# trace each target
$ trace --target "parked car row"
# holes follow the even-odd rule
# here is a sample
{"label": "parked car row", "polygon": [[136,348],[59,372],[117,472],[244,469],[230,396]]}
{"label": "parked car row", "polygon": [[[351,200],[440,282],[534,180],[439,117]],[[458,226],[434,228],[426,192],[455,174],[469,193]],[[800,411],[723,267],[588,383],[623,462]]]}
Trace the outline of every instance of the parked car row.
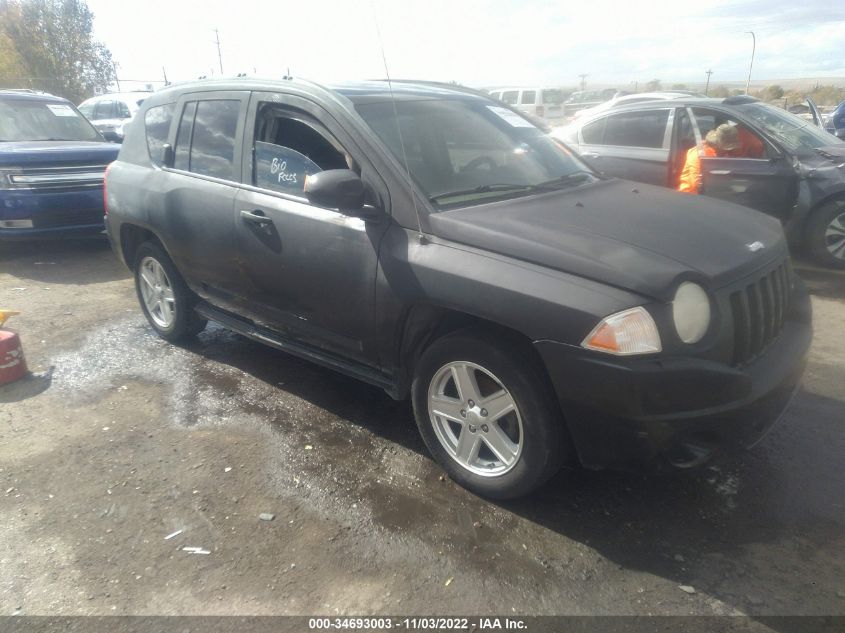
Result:
{"label": "parked car row", "polygon": [[122,142],[124,135],[124,127],[132,118],[150,92],[138,92],[114,93],[93,97],[79,104],[79,110],[107,140],[115,142]]}
{"label": "parked car row", "polygon": [[[106,178],[107,232],[117,256],[133,271],[140,306],[151,327],[167,341],[193,336],[212,320],[253,339],[381,387],[395,399],[410,397],[418,428],[430,452],[454,480],[480,494],[501,499],[526,494],[547,480],[568,459],[592,468],[636,466],[659,456],[682,468],[703,463],[719,448],[753,445],[779,418],[799,382],[811,338],[809,297],[790,264],[784,232],[775,218],[713,197],[677,195],[666,188],[606,178],[516,110],[476,92],[445,85],[371,82],[326,87],[303,81],[200,81],[159,91],[145,99]],[[662,114],[644,127],[658,151],[670,129]]]}
{"label": "parked car row", "polygon": [[[821,128],[782,109],[745,96],[721,99],[686,97],[642,102],[595,110],[566,127],[557,129],[553,134],[575,150],[602,174],[677,189],[688,149],[700,145],[708,131],[723,123],[738,125],[755,138],[763,151],[757,156],[701,158],[702,194],[760,210],[780,220],[793,246],[805,250],[825,266],[845,268],[845,143]],[[822,118],[813,105],[818,122]]]}

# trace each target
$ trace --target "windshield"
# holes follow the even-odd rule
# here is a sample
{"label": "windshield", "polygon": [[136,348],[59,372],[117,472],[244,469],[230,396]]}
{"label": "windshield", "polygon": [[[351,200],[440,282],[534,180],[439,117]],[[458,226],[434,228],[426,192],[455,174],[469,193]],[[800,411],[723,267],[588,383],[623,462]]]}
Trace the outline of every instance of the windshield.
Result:
{"label": "windshield", "polygon": [[809,122],[777,107],[762,103],[752,103],[739,106],[741,112],[752,119],[766,131],[781,142],[790,150],[796,154],[809,154],[816,148],[840,144],[841,140]]}
{"label": "windshield", "polygon": [[77,141],[101,141],[102,139],[94,128],[70,104],[18,99],[0,100],[0,141],[36,141],[40,140]]}
{"label": "windshield", "polygon": [[478,100],[427,100],[359,104],[356,109],[401,164],[405,164],[396,121],[398,114],[407,166],[413,179],[429,200],[437,207],[465,206],[483,203],[495,198],[521,196],[598,179],[585,165],[523,117],[502,106]]}

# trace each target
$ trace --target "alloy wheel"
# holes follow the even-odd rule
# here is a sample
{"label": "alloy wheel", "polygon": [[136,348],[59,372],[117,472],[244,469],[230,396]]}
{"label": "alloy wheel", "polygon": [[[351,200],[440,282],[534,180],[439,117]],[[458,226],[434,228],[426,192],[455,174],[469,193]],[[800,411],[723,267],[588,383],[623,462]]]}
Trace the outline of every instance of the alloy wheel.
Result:
{"label": "alloy wheel", "polygon": [[436,437],[449,456],[465,469],[478,475],[491,477],[505,474],[517,464],[522,453],[524,433],[519,410],[513,397],[501,381],[489,371],[477,364],[465,361],[454,361],[446,364],[435,373],[430,383],[428,393],[428,412]]}
{"label": "alloy wheel", "polygon": [[845,211],[831,220],[825,231],[825,245],[828,251],[836,258],[841,260],[845,260]]}
{"label": "alloy wheel", "polygon": [[149,256],[140,261],[139,274],[139,284],[142,297],[150,317],[156,325],[164,329],[170,328],[176,320],[176,308],[173,288],[164,268],[159,261]]}

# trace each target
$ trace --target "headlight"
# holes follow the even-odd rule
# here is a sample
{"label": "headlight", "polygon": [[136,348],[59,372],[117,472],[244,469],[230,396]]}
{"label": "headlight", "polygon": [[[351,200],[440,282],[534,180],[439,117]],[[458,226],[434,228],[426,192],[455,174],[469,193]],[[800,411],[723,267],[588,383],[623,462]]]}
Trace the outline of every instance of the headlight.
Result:
{"label": "headlight", "polygon": [[642,307],[636,307],[612,315],[605,318],[592,330],[582,343],[585,348],[617,355],[630,355],[660,352],[662,348],[659,334],[655,322],[649,313]]}
{"label": "headlight", "polygon": [[705,290],[699,285],[689,282],[684,282],[679,286],[672,303],[672,310],[675,327],[679,337],[685,343],[692,344],[700,341],[709,328],[711,317],[711,311],[709,298]]}

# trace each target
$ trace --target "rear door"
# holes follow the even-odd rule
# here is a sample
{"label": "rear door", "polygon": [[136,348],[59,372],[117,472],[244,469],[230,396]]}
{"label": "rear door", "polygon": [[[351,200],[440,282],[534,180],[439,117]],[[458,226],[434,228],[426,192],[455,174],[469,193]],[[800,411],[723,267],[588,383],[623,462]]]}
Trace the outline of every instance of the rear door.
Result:
{"label": "rear door", "polygon": [[239,186],[242,133],[249,93],[245,91],[221,91],[184,94],[176,104],[177,123],[173,129],[174,165],[165,169],[166,176],[155,181],[164,189],[161,208],[150,209],[153,226],[164,227],[161,233],[166,238],[165,245],[180,271],[197,292],[224,307],[235,305],[240,291],[240,279],[234,235],[234,198]]}
{"label": "rear door", "polygon": [[669,164],[671,129],[674,110],[670,106],[645,110],[635,110],[608,114],[587,123],[580,129],[579,142],[581,156],[606,175],[663,186],[669,185]]}
{"label": "rear door", "polygon": [[749,139],[757,149],[753,153],[755,157],[744,156],[732,157],[701,157],[702,194],[759,210],[784,221],[789,217],[798,194],[798,177],[791,158],[766,138],[747,125],[732,117],[732,113],[702,108],[694,108],[690,111],[700,139],[715,126],[725,123],[736,125],[741,129],[741,139]]}
{"label": "rear door", "polygon": [[373,365],[377,362],[373,341],[375,283],[377,271],[379,242],[389,223],[386,215],[378,222],[371,222],[310,204],[303,194],[305,176],[324,170],[354,168],[364,179],[368,204],[383,207],[388,198],[385,186],[351,136],[321,107],[302,97],[276,93],[252,93],[244,143],[244,187],[236,197],[235,232],[243,284],[253,319],[300,341]]}

